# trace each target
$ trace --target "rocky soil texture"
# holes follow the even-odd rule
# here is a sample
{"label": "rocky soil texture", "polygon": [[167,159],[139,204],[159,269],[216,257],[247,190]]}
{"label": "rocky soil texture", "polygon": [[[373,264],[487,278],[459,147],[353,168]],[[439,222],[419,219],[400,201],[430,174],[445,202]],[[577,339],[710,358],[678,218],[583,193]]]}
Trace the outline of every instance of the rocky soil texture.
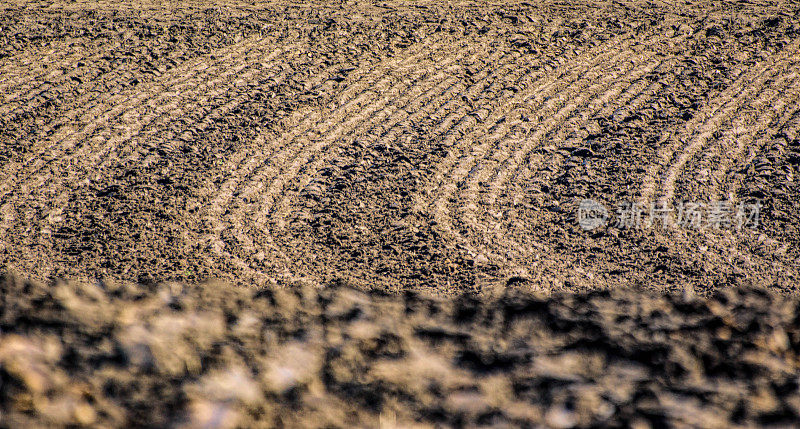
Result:
{"label": "rocky soil texture", "polygon": [[791,1],[390,1],[36,1],[0,2],[0,426],[221,427],[485,426],[620,427],[791,425],[799,420],[800,159],[800,5]]}
{"label": "rocky soil texture", "polygon": [[480,298],[469,295],[443,299],[411,292],[398,296],[378,291],[361,291],[343,285],[246,288],[212,283],[190,286],[167,282],[157,286],[104,283],[62,283],[47,285],[6,277],[0,283],[0,421],[5,425],[24,427],[61,425],[211,427],[475,427],[588,427],[592,426],[645,427],[751,427],[755,425],[792,425],[800,418],[799,362],[800,344],[800,302],[761,288],[727,288],[708,298],[624,289],[546,296],[514,287]]}

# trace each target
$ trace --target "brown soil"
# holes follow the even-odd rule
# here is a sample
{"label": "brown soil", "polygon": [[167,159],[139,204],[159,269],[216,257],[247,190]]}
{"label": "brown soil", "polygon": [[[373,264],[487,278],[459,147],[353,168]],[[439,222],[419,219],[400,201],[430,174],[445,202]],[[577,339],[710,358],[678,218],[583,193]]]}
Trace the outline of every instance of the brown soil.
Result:
{"label": "brown soil", "polygon": [[[59,392],[79,414],[92,407],[94,422],[173,425],[172,412],[229,416],[302,426],[304,415],[340,423],[371,422],[387,409],[400,420],[456,425],[498,421],[510,424],[572,418],[577,425],[603,424],[601,415],[567,399],[578,385],[604,392],[600,379],[537,380],[529,358],[485,374],[458,359],[525,343],[511,321],[495,326],[507,290],[519,290],[519,300],[554,309],[566,306],[586,332],[552,331],[553,338],[526,344],[532,354],[581,356],[581,370],[607,372],[620,360],[625,381],[641,376],[650,391],[610,404],[609,421],[626,426],[635,415],[654,422],[676,417],[665,400],[697,419],[708,417],[701,408],[726,395],[772,398],[757,377],[734,374],[724,381],[707,373],[712,363],[682,343],[699,319],[722,310],[699,298],[690,305],[662,293],[708,297],[733,287],[747,290],[721,305],[733,312],[739,304],[769,319],[782,312],[757,306],[798,293],[800,278],[800,6],[790,1],[671,2],[651,1],[434,2],[430,1],[208,2],[16,1],[0,3],[0,270],[67,292],[97,295],[81,317],[45,286],[5,286],[0,358],[13,363],[20,353],[40,353],[45,389],[34,392],[24,377],[0,366],[0,373],[16,390],[3,388],[4,414],[46,423],[44,406],[65,412],[46,392]],[[401,355],[383,369],[389,375],[413,369],[419,353],[435,353],[444,375],[435,386],[357,375],[379,352],[339,349],[335,339],[314,336],[329,329],[325,303],[296,304],[315,317],[296,344],[281,336],[303,323],[299,314],[271,324],[248,288],[273,291],[298,285],[315,303],[355,294],[318,289],[340,284],[388,296],[356,299],[382,316],[357,329],[391,331],[392,302],[408,306],[404,293],[426,294],[432,324],[449,322],[461,304],[480,309],[487,332],[463,326],[437,340],[418,335],[416,315],[396,318]],[[615,208],[625,203],[719,202],[761,203],[760,223],[742,228],[617,228]],[[666,345],[660,317],[644,317],[641,326],[660,346],[638,337],[629,346],[601,347],[621,341],[626,320],[599,320],[598,303],[642,300],[675,312],[677,344]],[[154,329],[167,329],[193,361],[176,360],[161,368],[144,350],[163,345],[125,346]],[[290,354],[308,357],[308,378],[283,392],[263,377]],[[758,412],[733,401],[716,411],[741,424],[783,421],[793,404]],[[611,211],[610,223],[587,232],[577,221],[578,207],[583,199],[596,200]],[[255,315],[261,337],[245,340],[230,331],[238,319],[211,302]],[[140,310],[159,320],[144,325],[112,319],[135,298],[159,304]],[[768,330],[793,318],[770,320],[723,341],[772,341]],[[256,396],[219,398],[205,391],[242,378]],[[172,314],[163,308],[164,288],[199,301]],[[794,358],[783,353],[763,377],[796,374]],[[191,285],[213,280],[233,286],[209,286],[209,294],[239,296],[242,303],[207,297]],[[475,382],[457,402],[472,411],[459,414],[446,402],[462,386],[456,380]],[[195,323],[209,323],[209,338],[183,344],[175,338],[195,335]],[[342,352],[343,379],[320,370]],[[749,362],[738,348],[728,354],[733,369]],[[479,396],[485,381],[511,396]],[[595,345],[559,350],[576,335]],[[653,346],[660,351],[637,361],[631,351]],[[699,328],[713,345],[722,327]],[[687,355],[701,367],[674,369]],[[464,294],[475,304],[438,302]],[[270,300],[268,304],[290,314],[297,308]],[[106,380],[118,380],[118,391],[106,391]],[[9,306],[28,301],[30,314]],[[126,377],[142,382],[125,390]]]}
{"label": "brown soil", "polygon": [[710,299],[627,290],[544,296],[512,287],[492,297],[464,296],[447,300],[411,293],[400,295],[360,291],[338,285],[320,289],[305,284],[286,288],[243,288],[211,283],[192,286],[170,283],[153,286],[106,283],[60,283],[47,286],[5,277],[0,284],[0,367],[2,423],[9,426],[53,425],[231,427],[432,427],[530,427],[544,423],[547,427],[634,426],[647,427],[751,427],[755,425],[793,425],[800,416],[798,377],[800,350],[800,304],[763,289],[726,289]]}
{"label": "brown soil", "polygon": [[[641,285],[660,290],[694,289],[703,294],[721,285],[756,283],[793,292],[798,278],[798,211],[792,206],[798,194],[798,32],[800,24],[788,3],[677,6],[562,3],[481,5],[327,3],[314,6],[217,4],[164,8],[114,4],[53,3],[48,6],[7,6],[2,19],[0,131],[0,261],[7,269],[37,280],[64,278],[157,282],[220,279],[239,284],[263,284],[304,279],[321,285],[337,279],[392,290],[424,289],[445,294],[478,290],[519,277],[546,291]],[[691,231],[684,228],[618,229],[611,225],[586,233],[576,223],[577,202],[590,197],[612,208],[626,201],[708,202],[729,197],[735,202],[760,200],[764,206],[758,228]]]}

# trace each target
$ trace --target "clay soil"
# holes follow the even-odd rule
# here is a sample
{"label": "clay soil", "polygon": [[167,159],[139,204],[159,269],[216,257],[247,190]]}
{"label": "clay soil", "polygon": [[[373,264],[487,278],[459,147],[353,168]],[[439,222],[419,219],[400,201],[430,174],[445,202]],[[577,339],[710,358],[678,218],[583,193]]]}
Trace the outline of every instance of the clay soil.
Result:
{"label": "clay soil", "polygon": [[[677,423],[691,426],[789,424],[800,418],[798,383],[800,246],[800,5],[790,1],[514,1],[138,2],[56,1],[0,3],[0,343],[0,426],[56,425],[229,427],[238,426],[547,425],[555,427]],[[710,225],[619,225],[626,203],[676,208],[699,202],[707,221],[717,201],[732,203],[723,223]],[[608,207],[608,223],[588,230],[579,221],[579,206],[586,198]],[[759,204],[759,217],[736,228],[739,204]]]}

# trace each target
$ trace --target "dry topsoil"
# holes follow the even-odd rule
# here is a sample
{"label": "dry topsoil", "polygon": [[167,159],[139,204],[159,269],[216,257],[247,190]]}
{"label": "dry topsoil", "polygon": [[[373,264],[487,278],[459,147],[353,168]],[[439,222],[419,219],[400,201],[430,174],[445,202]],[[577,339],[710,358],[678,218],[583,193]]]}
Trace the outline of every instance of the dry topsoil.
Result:
{"label": "dry topsoil", "polygon": [[[302,280],[323,285],[340,278],[390,291],[423,290],[455,295],[523,277],[552,292],[642,285],[655,290],[710,292],[720,286],[754,283],[796,294],[799,277],[800,214],[795,207],[800,194],[800,10],[795,2],[500,2],[281,2],[195,1],[166,4],[144,1],[10,3],[0,6],[0,267],[36,280],[112,278],[119,281],[199,283],[213,277],[247,286]],[[702,228],[619,228],[615,210],[625,203],[660,201],[675,209],[683,202],[711,205],[717,200],[763,204],[759,225],[708,227],[706,209]],[[609,225],[585,232],[575,219],[582,199],[598,200],[612,213]]]}
{"label": "dry topsoil", "polygon": [[510,288],[485,297],[466,295],[447,300],[411,293],[398,297],[337,284],[322,288],[300,284],[282,288],[244,288],[215,283],[192,286],[177,284],[58,283],[47,285],[5,276],[0,283],[0,421],[3,426],[31,427],[61,425],[229,427],[240,426],[315,427],[471,426],[528,427],[543,424],[554,427],[691,425],[705,428],[794,423],[800,416],[798,357],[800,350],[800,302],[757,288],[726,289],[709,298],[624,290],[545,296]]}
{"label": "dry topsoil", "polygon": [[[534,2],[408,1],[116,1],[10,1],[0,3],[0,272],[17,272],[30,281],[6,275],[0,284],[0,426],[196,427],[277,426],[653,426],[792,425],[800,416],[798,385],[800,246],[800,6],[790,1],[683,2],[542,0]],[[583,199],[594,199],[612,212],[626,202],[762,204],[760,223],[743,228],[622,227],[612,222],[587,232],[575,218]]]}

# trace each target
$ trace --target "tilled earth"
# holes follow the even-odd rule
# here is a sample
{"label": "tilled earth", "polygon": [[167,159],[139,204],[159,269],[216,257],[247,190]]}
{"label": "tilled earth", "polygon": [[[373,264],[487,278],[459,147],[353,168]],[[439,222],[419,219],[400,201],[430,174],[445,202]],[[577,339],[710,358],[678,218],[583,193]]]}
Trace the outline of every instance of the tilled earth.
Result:
{"label": "tilled earth", "polygon": [[[448,425],[545,423],[551,426],[680,422],[688,425],[781,424],[798,417],[795,302],[800,276],[800,5],[790,1],[671,2],[651,1],[434,2],[430,1],[215,2],[13,1],[0,4],[0,271],[9,273],[2,287],[0,344],[1,424],[196,425],[274,424],[389,425],[413,422]],[[588,227],[579,216],[587,198],[608,209],[606,223]],[[670,208],[670,226],[651,221],[650,209]],[[757,217],[741,217],[739,207],[758,207]]]}
{"label": "tilled earth", "polygon": [[626,289],[546,296],[511,287],[480,299],[470,295],[446,299],[410,292],[397,296],[378,291],[361,291],[341,285],[246,288],[211,283],[189,286],[169,282],[154,286],[107,283],[62,283],[46,285],[5,277],[0,284],[0,424],[21,427],[71,425],[170,427],[524,427],[752,427],[756,425],[794,426],[800,417],[800,302],[761,288],[725,288],[711,298]]}
{"label": "tilled earth", "polygon": [[[721,285],[756,283],[794,293],[798,279],[800,124],[798,89],[800,22],[794,3],[569,3],[391,3],[251,4],[182,2],[182,6],[81,2],[4,5],[0,29],[0,264],[42,282],[62,278],[138,281],[202,281],[216,277],[233,283],[262,285],[302,279],[322,284],[338,279],[394,291],[422,289],[446,294],[473,291],[519,278],[546,290],[572,290],[633,285],[662,290],[694,289],[704,294]],[[715,201],[762,204],[758,226],[617,228],[615,211],[627,202],[710,205]],[[606,226],[585,232],[576,220],[578,203],[587,197],[605,205],[613,217]]]}

